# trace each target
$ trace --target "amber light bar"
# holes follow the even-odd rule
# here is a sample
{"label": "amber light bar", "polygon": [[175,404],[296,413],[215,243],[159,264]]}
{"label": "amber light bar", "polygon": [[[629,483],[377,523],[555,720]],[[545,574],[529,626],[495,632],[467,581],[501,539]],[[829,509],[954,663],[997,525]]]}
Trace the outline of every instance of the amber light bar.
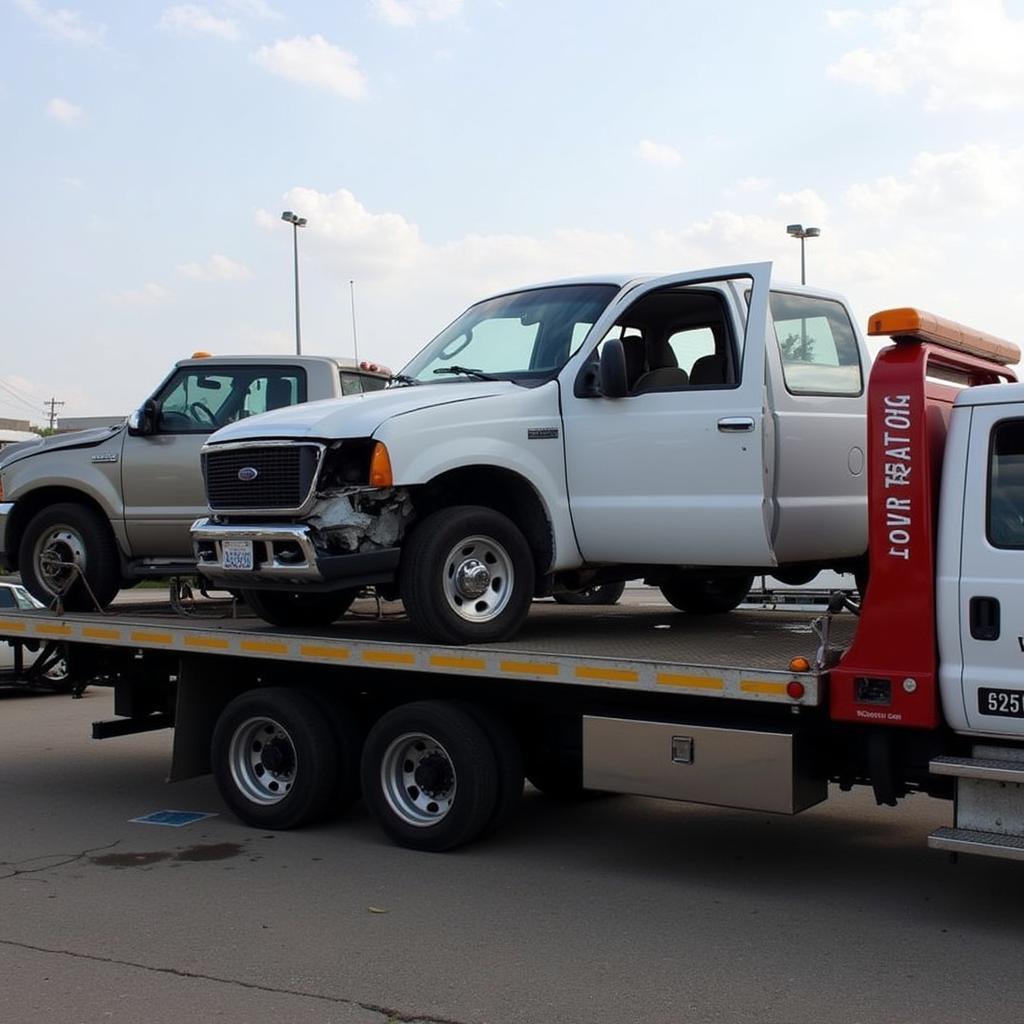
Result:
{"label": "amber light bar", "polygon": [[995,362],[1002,365],[1013,365],[1021,360],[1021,350],[1016,344],[930,313],[908,307],[881,311],[870,316],[868,324],[868,334],[872,336],[889,336],[901,341],[928,342]]}

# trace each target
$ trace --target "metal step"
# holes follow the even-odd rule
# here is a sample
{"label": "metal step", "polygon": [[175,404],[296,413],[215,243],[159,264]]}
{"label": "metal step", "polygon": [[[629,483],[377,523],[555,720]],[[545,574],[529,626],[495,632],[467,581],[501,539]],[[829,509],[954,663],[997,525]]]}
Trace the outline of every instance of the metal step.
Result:
{"label": "metal step", "polygon": [[1024,762],[998,759],[947,756],[940,756],[931,760],[929,767],[932,774],[1013,783],[1024,783]]}
{"label": "metal step", "polygon": [[930,834],[928,841],[928,848],[1007,859],[1024,861],[1024,837],[949,827],[943,827]]}

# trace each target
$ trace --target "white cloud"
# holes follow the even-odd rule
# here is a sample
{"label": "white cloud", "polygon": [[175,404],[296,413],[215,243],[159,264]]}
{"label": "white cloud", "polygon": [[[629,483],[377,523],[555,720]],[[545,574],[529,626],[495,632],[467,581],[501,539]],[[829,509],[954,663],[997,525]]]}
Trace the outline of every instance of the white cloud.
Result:
{"label": "white cloud", "polygon": [[86,186],[85,182],[82,178],[74,176],[64,176],[59,180],[67,187],[75,191],[83,191]]}
{"label": "white cloud", "polygon": [[860,22],[864,16],[863,12],[855,9],[831,9],[825,11],[825,18],[827,27],[834,30],[844,30]]}
{"label": "white cloud", "polygon": [[462,10],[462,0],[373,0],[373,6],[381,19],[396,27],[411,27],[422,21],[443,21],[457,16]]}
{"label": "white cloud", "polygon": [[170,298],[172,293],[160,284],[153,282],[149,282],[137,289],[127,289],[105,293],[103,298],[112,305],[121,306],[146,306],[159,304],[164,302]]}
{"label": "white cloud", "polygon": [[[310,188],[292,188],[283,198],[285,205],[307,219],[309,224],[302,231],[303,235],[332,253],[343,266],[360,273],[385,274],[402,271],[414,263],[423,252],[423,245],[417,228],[397,213],[371,213],[346,188],[326,195]],[[258,223],[265,227],[281,229],[282,223],[279,216],[260,209],[257,213]]]}
{"label": "white cloud", "polygon": [[228,40],[236,40],[239,35],[238,25],[232,18],[217,17],[205,8],[197,5],[186,4],[170,7],[164,10],[158,23],[158,28],[164,31],[170,31],[185,34],[204,34],[213,35]]}
{"label": "white cloud", "polygon": [[106,31],[103,25],[86,23],[79,12],[64,8],[50,10],[37,0],[14,0],[15,4],[41,29],[50,36],[79,45],[88,46],[101,45]]}
{"label": "white cloud", "polygon": [[264,0],[223,0],[223,6],[238,13],[239,15],[259,20],[282,20],[284,15],[270,7]]}
{"label": "white cloud", "polygon": [[297,37],[260,48],[251,58],[267,71],[291,81],[323,89],[350,99],[362,98],[366,93],[366,77],[359,68],[357,57],[331,44],[319,34],[308,37]]}
{"label": "white cloud", "polygon": [[252,271],[244,265],[233,260],[222,254],[214,254],[204,263],[193,262],[177,266],[177,270],[179,274],[192,280],[206,282],[241,281],[251,279]]}
{"label": "white cloud", "polygon": [[676,148],[668,144],[656,142],[645,138],[639,142],[635,149],[635,155],[645,162],[661,166],[672,167],[682,165],[683,157]]}
{"label": "white cloud", "polygon": [[881,37],[878,45],[850,50],[828,69],[829,76],[866,87],[883,96],[923,90],[925,107],[932,111],[971,109],[992,111],[1018,108],[1024,104],[1024,62],[1019,58],[1024,49],[1024,18],[1008,14],[1004,0],[904,0],[873,15],[874,30]]}
{"label": "white cloud", "polygon": [[906,174],[900,177],[886,176],[872,182],[852,185],[845,193],[846,203],[857,215],[887,221],[896,218],[906,220],[926,218],[931,225],[962,222],[967,218],[998,216],[1024,205],[1024,148],[1007,149],[994,145],[969,144],[959,149],[942,153],[924,152],[915,157]]}
{"label": "white cloud", "polygon": [[829,212],[828,206],[824,199],[811,189],[806,189],[791,193],[784,193],[776,196],[773,202],[773,207],[791,223],[798,220],[809,226],[820,226],[828,220]]}
{"label": "white cloud", "polygon": [[737,181],[736,188],[738,191],[747,193],[764,191],[771,187],[771,179],[753,176],[749,176]]}
{"label": "white cloud", "polygon": [[46,112],[48,116],[62,124],[69,125],[75,124],[81,119],[83,112],[82,108],[62,98],[56,97],[49,101],[46,107]]}

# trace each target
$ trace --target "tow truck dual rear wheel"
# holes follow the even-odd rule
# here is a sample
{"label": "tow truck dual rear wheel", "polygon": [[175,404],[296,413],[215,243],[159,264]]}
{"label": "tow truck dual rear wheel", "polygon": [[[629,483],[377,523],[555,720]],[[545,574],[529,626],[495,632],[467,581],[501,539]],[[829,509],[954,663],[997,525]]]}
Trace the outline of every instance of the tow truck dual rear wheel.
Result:
{"label": "tow truck dual rear wheel", "polygon": [[444,509],[427,516],[417,527],[405,545],[399,579],[400,592],[408,616],[420,631],[437,642],[451,644],[484,643],[508,639],[520,628],[529,611],[535,587],[535,572],[532,553],[522,533],[509,518],[487,507],[466,505]]}
{"label": "tow truck dual rear wheel", "polygon": [[364,799],[370,812],[387,835],[399,845],[424,851],[441,852],[468,843],[482,834],[493,821],[502,791],[496,751],[486,731],[474,714],[458,704],[439,701],[423,701],[400,706],[382,716],[369,733],[363,749],[361,773]]}
{"label": "tow truck dual rear wheel", "polygon": [[722,614],[733,610],[747,597],[753,584],[753,576],[698,577],[681,573],[660,585],[661,592],[667,601],[679,610],[695,615]]}
{"label": "tow truck dual rear wheel", "polygon": [[306,695],[279,686],[248,691],[230,702],[217,720],[212,740],[211,757],[214,778],[225,804],[246,824],[267,829],[289,829],[311,822],[327,814],[335,797],[338,775],[338,757],[330,725],[320,708]]}
{"label": "tow truck dual rear wheel", "polygon": [[330,625],[346,613],[358,594],[358,587],[322,593],[307,593],[271,590],[254,590],[244,589],[240,591],[243,601],[264,621],[281,627]]}

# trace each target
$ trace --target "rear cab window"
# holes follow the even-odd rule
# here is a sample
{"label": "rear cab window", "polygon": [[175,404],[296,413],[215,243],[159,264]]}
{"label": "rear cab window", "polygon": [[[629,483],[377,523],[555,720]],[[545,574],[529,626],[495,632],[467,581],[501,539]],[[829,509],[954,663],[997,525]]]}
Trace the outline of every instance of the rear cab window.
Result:
{"label": "rear cab window", "polygon": [[863,372],[859,345],[847,310],[840,302],[819,297],[772,291],[770,299],[770,306],[786,389],[793,395],[860,396],[863,392]]}

